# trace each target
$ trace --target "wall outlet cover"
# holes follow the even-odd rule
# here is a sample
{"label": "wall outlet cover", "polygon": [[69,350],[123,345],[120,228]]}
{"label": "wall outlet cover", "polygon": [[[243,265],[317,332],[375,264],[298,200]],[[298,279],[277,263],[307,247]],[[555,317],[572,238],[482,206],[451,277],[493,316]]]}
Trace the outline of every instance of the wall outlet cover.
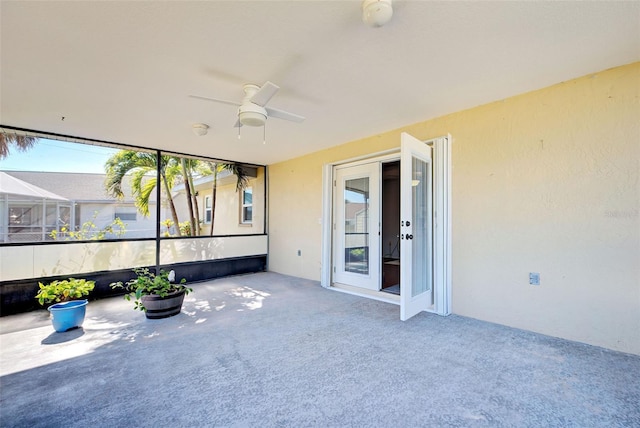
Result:
{"label": "wall outlet cover", "polygon": [[534,286],[540,285],[540,274],[538,273],[532,272],[530,273],[529,274],[529,284],[532,285],[536,285]]}

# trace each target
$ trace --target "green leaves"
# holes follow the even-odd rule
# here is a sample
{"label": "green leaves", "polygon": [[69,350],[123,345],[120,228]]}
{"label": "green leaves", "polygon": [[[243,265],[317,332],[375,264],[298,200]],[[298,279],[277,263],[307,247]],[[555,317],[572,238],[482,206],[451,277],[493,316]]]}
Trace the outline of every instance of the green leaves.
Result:
{"label": "green leaves", "polygon": [[55,280],[48,284],[39,283],[39,291],[35,297],[41,305],[66,301],[77,299],[87,295],[95,288],[95,281],[88,281],[85,279],[80,279],[70,278],[65,280]]}
{"label": "green leaves", "polygon": [[172,283],[169,279],[170,272],[162,270],[157,275],[147,268],[136,268],[132,270],[138,275],[125,283],[120,282],[109,284],[113,288],[121,288],[129,293],[125,295],[125,299],[130,301],[133,296],[134,300],[134,309],[146,310],[141,301],[142,296],[147,295],[158,295],[164,298],[171,293],[184,290],[186,295],[193,290],[183,285],[186,283],[186,279],[182,278],[179,283]]}
{"label": "green leaves", "polygon": [[98,211],[95,211],[93,215],[92,219],[85,221],[77,231],[72,230],[67,224],[61,227],[59,232],[56,230],[51,231],[49,235],[55,240],[62,240],[69,241],[74,240],[78,241],[91,240],[102,240],[106,238],[107,234],[111,234],[118,238],[122,237],[126,232],[126,225],[120,218],[116,218],[109,224],[100,229],[97,226],[94,222],[98,215]]}

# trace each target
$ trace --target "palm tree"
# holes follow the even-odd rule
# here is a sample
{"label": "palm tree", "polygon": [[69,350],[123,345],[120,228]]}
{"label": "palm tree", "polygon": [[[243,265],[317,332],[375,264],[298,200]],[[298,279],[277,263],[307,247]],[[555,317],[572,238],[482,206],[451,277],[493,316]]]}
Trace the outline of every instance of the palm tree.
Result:
{"label": "palm tree", "polygon": [[[114,197],[123,198],[122,184],[126,175],[131,173],[131,187],[136,206],[143,215],[149,216],[149,201],[153,190],[157,185],[158,158],[155,154],[139,151],[121,150],[109,158],[105,164],[106,177],[105,182],[105,187],[108,193]],[[161,156],[160,171],[161,181],[167,198],[177,235],[181,236],[178,218],[171,192],[176,177],[179,173],[179,168],[176,164],[175,159],[169,156]]]}
{"label": "palm tree", "polygon": [[185,191],[190,217],[190,226],[192,236],[199,236],[201,232],[200,230],[199,211],[197,196],[193,179],[194,173],[197,175],[205,175],[209,172],[203,169],[203,165],[199,160],[186,158],[178,158],[181,165],[181,173],[183,177],[183,182],[185,186]]}
{"label": "palm tree", "polygon": [[200,223],[196,219],[194,213],[192,191],[192,180],[189,180],[190,175],[190,171],[187,166],[187,162],[185,158],[181,158],[180,161],[182,171],[183,181],[185,189],[186,196],[186,200],[188,207],[190,217],[189,222],[190,224],[191,236],[196,236],[200,234],[196,230],[196,223]]}
{"label": "palm tree", "polygon": [[249,181],[249,177],[243,167],[237,164],[223,163],[207,162],[213,175],[212,190],[212,204],[211,211],[212,209],[211,219],[210,236],[213,236],[215,217],[215,213],[217,193],[217,178],[219,173],[225,170],[230,172],[236,175],[236,192],[247,187]]}
{"label": "palm tree", "polygon": [[38,142],[39,138],[31,136],[22,135],[6,133],[2,132],[4,133],[0,133],[0,159],[6,158],[9,154],[10,150],[10,146],[14,146],[18,151],[25,151],[31,148]]}

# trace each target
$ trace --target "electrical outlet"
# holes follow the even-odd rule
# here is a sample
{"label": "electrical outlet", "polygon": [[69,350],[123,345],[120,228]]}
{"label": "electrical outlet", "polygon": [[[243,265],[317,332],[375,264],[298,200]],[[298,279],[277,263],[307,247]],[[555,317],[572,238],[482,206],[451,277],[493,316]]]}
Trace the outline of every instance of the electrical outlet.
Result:
{"label": "electrical outlet", "polygon": [[540,275],[539,273],[531,272],[529,274],[529,283],[530,285],[539,286],[540,284]]}

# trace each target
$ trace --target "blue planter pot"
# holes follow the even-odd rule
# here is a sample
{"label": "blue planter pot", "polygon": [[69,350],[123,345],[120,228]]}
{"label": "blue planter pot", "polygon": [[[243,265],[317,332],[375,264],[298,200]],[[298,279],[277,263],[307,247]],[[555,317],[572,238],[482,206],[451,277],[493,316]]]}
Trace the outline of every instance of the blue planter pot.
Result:
{"label": "blue planter pot", "polygon": [[67,302],[59,303],[52,305],[47,309],[51,312],[53,327],[56,332],[63,332],[73,328],[80,327],[84,321],[86,310],[87,300],[76,300]]}

